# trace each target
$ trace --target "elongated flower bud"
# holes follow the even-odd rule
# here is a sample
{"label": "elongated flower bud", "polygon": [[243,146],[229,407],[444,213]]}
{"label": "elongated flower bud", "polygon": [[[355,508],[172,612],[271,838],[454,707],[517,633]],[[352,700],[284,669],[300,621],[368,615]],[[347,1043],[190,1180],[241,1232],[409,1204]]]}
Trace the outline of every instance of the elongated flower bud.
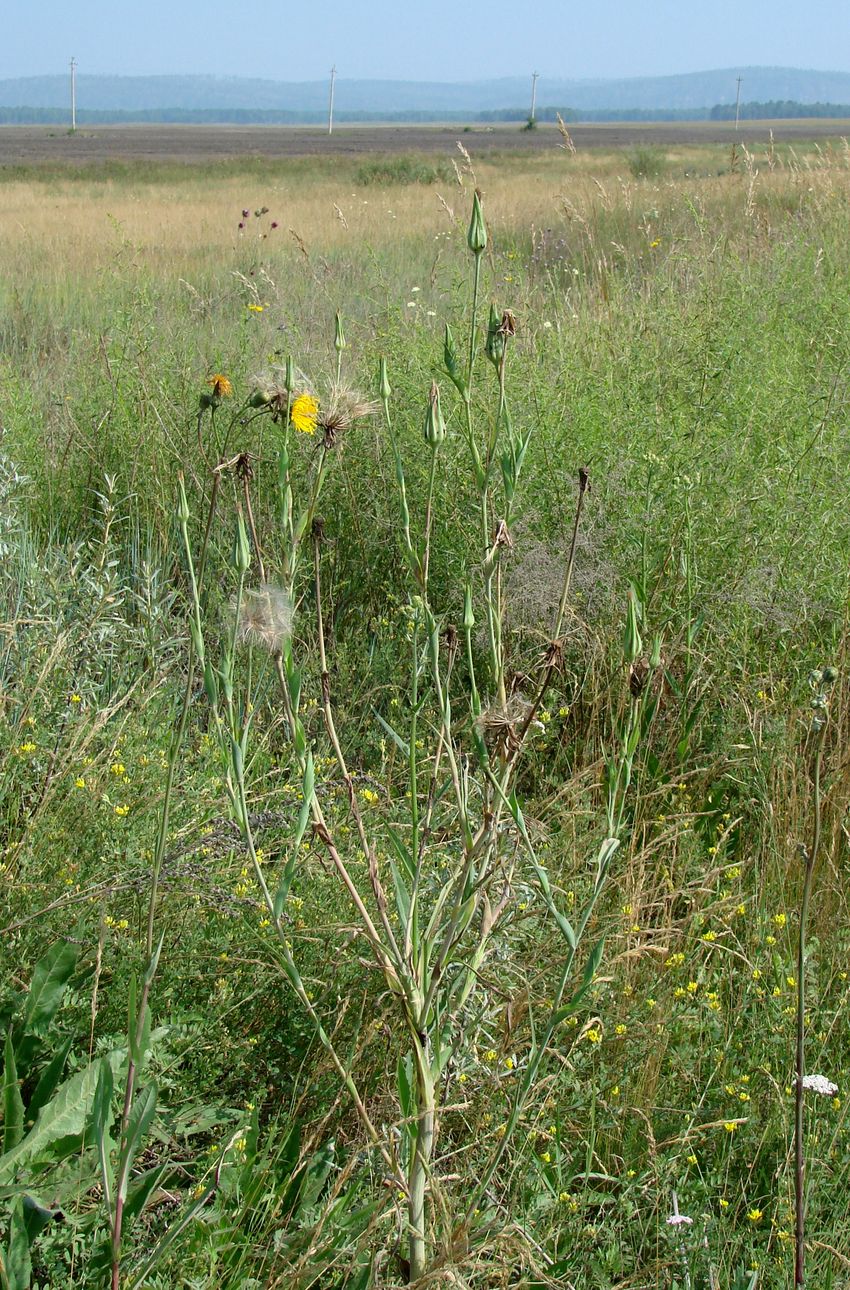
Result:
{"label": "elongated flower bud", "polygon": [[439,387],[436,382],[432,382],[429,394],[429,398],[424,427],[424,436],[427,443],[433,448],[438,447],[444,440],[446,436],[446,428],[441,409]]}
{"label": "elongated flower bud", "polygon": [[501,321],[495,305],[491,303],[488,324],[488,329],[486,345],[486,355],[497,369],[500,365],[504,355],[505,345],[504,334],[501,330]]}
{"label": "elongated flower bud", "polygon": [[233,564],[239,575],[243,575],[249,570],[251,559],[250,544],[244,519],[240,511],[237,516],[237,520],[233,553]]}
{"label": "elongated flower bud", "polygon": [[388,376],[387,362],[385,357],[381,356],[379,363],[379,395],[382,401],[388,401],[391,395],[391,388]]}
{"label": "elongated flower bud", "polygon": [[284,379],[284,388],[290,395],[296,387],[296,380],[294,362],[292,356],[288,355],[286,361]]}
{"label": "elongated flower bud", "polygon": [[465,397],[466,389],[466,381],[462,371],[454,339],[448,322],[445,326],[444,347],[444,363],[447,373],[461,395]]}
{"label": "elongated flower bud", "polygon": [[638,624],[639,610],[637,597],[634,590],[630,589],[628,595],[628,605],[626,626],[623,641],[625,661],[629,664],[634,664],[642,652],[643,644]]}
{"label": "elongated flower bud", "polygon": [[487,234],[481,205],[480,192],[477,188],[474,193],[472,212],[467,237],[468,247],[477,256],[482,254],[487,244]]}
{"label": "elongated flower bud", "polygon": [[466,631],[471,631],[475,624],[472,596],[472,590],[471,585],[467,583],[465,590],[464,605],[463,626]]}
{"label": "elongated flower bud", "polygon": [[346,342],[343,329],[340,312],[337,311],[335,317],[335,332],[334,347],[339,354],[346,348]]}

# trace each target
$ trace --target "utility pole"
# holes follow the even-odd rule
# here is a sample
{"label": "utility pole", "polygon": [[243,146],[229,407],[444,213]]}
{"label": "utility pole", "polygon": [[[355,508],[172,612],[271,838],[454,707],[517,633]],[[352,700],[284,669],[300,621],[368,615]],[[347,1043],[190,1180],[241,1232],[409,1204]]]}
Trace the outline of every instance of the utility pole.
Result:
{"label": "utility pole", "polygon": [[76,61],[73,56],[70,61],[70,79],[71,101],[71,131],[75,133],[76,127]]}
{"label": "utility pole", "polygon": [[332,135],[333,125],[334,97],[336,73],[336,68],[334,64],[331,70],[330,75],[331,79],[330,84],[328,126],[328,134]]}
{"label": "utility pole", "polygon": [[735,120],[735,130],[737,135],[739,125],[740,97],[740,91],[742,78],[739,74],[737,78],[736,111]]}
{"label": "utility pole", "polygon": [[536,85],[540,75],[535,71],[532,75],[532,84],[531,105],[529,121],[534,122],[535,120],[536,102]]}

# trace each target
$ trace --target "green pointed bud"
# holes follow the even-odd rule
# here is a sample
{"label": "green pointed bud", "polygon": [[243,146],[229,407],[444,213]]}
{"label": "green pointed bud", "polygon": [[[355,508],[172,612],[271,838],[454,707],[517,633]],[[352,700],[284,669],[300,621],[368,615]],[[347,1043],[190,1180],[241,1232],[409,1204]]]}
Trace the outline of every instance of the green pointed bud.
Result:
{"label": "green pointed bud", "polygon": [[491,303],[489,315],[486,348],[487,357],[498,370],[504,355],[505,347],[504,335],[501,329],[501,320],[494,304]]}
{"label": "green pointed bud", "polygon": [[448,322],[445,326],[444,345],[444,365],[448,375],[462,396],[466,395],[466,385],[453,335]]}
{"label": "green pointed bud", "polygon": [[178,520],[182,526],[187,524],[190,517],[190,511],[183,476],[181,472],[178,476]]}
{"label": "green pointed bud", "polygon": [[338,310],[335,316],[335,332],[334,347],[339,354],[346,348],[346,342],[342,325],[341,316]]}
{"label": "green pointed bud", "polygon": [[241,510],[237,515],[237,519],[232,560],[235,568],[240,575],[247,573],[251,562],[251,556],[249,538]]}
{"label": "green pointed bud", "polygon": [[379,362],[379,395],[382,401],[387,402],[391,395],[391,387],[389,382],[386,358],[382,355]]}
{"label": "green pointed bud", "polygon": [[259,388],[252,393],[249,400],[249,406],[256,409],[267,406],[271,402],[272,396],[271,392],[267,389]]}
{"label": "green pointed bud", "polygon": [[436,449],[444,440],[446,436],[446,428],[441,409],[439,385],[432,381],[429,396],[424,428],[424,436],[426,441],[431,447]]}
{"label": "green pointed bud", "polygon": [[293,358],[290,354],[286,359],[284,379],[284,389],[290,394],[294,391],[296,383],[295,376],[295,371]]}
{"label": "green pointed bud", "polygon": [[471,585],[467,584],[465,591],[463,622],[463,627],[465,631],[471,631],[475,623],[473,608],[472,591]]}
{"label": "green pointed bud", "polygon": [[487,234],[481,205],[480,192],[477,188],[474,193],[472,212],[467,237],[468,247],[477,256],[482,254],[487,244]]}
{"label": "green pointed bud", "polygon": [[627,619],[623,642],[625,661],[629,664],[634,664],[642,652],[643,644],[638,625],[639,612],[637,597],[633,589],[629,589]]}

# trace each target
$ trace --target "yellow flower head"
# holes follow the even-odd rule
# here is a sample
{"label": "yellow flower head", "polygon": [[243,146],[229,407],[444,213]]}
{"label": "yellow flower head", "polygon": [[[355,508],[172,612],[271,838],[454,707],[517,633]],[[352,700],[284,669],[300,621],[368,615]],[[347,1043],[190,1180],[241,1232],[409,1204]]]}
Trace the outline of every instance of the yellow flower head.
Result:
{"label": "yellow flower head", "polygon": [[319,406],[316,398],[308,394],[300,394],[293,401],[290,412],[290,421],[298,432],[311,435],[315,433]]}
{"label": "yellow flower head", "polygon": [[220,373],[215,373],[207,380],[207,384],[212,388],[214,398],[218,399],[232,396],[233,392],[232,384],[226,376]]}

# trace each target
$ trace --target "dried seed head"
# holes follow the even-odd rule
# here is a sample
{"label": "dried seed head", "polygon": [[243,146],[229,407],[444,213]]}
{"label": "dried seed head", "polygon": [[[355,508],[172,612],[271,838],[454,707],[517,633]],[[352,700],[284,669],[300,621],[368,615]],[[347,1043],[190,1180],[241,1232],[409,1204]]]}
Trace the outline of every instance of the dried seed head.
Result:
{"label": "dried seed head", "polygon": [[244,590],[239,608],[238,639],[247,644],[257,645],[273,654],[278,653],[291,634],[293,614],[288,595],[283,589],[269,584],[264,584],[257,588]]}
{"label": "dried seed head", "polygon": [[356,422],[376,413],[381,405],[377,402],[366,398],[360,393],[348,386],[340,384],[332,387],[326,402],[318,411],[317,424],[324,434],[325,445],[329,448],[333,447],[340,436],[349,431]]}
{"label": "dried seed head", "polygon": [[[507,701],[504,705],[494,705],[482,712],[475,722],[476,729],[490,749],[500,754],[508,754],[516,750],[519,745],[521,735],[532,709],[532,703],[517,691]],[[533,721],[532,725],[539,730],[543,728],[541,722]]]}

